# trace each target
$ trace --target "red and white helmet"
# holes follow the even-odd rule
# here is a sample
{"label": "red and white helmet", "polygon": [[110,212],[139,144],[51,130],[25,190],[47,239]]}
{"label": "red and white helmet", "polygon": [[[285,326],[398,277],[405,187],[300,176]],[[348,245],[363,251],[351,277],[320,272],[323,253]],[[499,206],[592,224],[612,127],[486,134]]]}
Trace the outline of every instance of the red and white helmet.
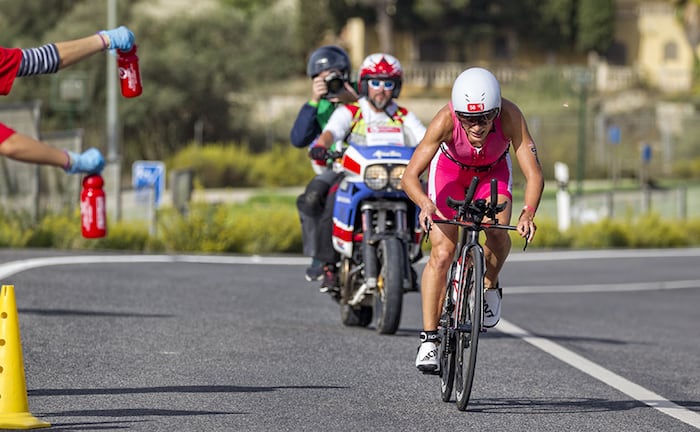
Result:
{"label": "red and white helmet", "polygon": [[493,112],[497,115],[500,111],[501,105],[501,95],[500,84],[494,75],[489,71],[485,69],[477,67],[473,67],[462,72],[456,79],[453,85],[451,96],[452,105],[455,113],[465,116],[488,114]]}
{"label": "red and white helmet", "polygon": [[367,96],[368,90],[367,80],[371,79],[392,80],[396,83],[392,93],[392,97],[396,98],[400,95],[403,72],[400,62],[392,55],[381,53],[376,53],[370,55],[363,60],[358,73],[358,89],[361,96]]}

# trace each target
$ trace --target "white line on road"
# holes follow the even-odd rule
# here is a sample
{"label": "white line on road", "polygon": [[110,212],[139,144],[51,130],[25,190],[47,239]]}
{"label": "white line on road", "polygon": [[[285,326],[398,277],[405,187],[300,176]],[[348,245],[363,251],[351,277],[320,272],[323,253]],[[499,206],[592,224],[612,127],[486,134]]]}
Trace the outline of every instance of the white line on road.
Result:
{"label": "white line on road", "polygon": [[509,286],[503,289],[509,294],[523,294],[546,293],[552,294],[571,293],[617,292],[664,290],[700,288],[700,280],[681,280],[677,281],[640,282],[628,283],[602,284],[574,285],[540,286]]}
{"label": "white line on road", "polygon": [[579,355],[547,339],[535,336],[523,329],[505,320],[501,319],[496,329],[507,334],[521,339],[526,342],[600,381],[647,405],[696,428],[700,429],[700,415],[672,402],[658,394],[636,384],[609,370],[602,367]]}
{"label": "white line on road", "polygon": [[36,268],[60,265],[75,265],[99,263],[183,263],[230,264],[300,265],[309,263],[309,258],[272,257],[250,256],[221,256],[187,255],[87,255],[85,256],[73,256],[51,257],[27,259],[0,264],[0,279],[7,277],[20,272]]}

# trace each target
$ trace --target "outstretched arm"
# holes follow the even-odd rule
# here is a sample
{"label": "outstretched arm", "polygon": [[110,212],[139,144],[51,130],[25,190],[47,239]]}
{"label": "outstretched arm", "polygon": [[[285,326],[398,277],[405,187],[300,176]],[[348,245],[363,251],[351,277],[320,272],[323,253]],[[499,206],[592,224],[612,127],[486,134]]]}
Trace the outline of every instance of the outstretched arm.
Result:
{"label": "outstretched arm", "polygon": [[0,143],[0,155],[5,157],[23,162],[42,164],[65,168],[69,163],[69,157],[63,150],[48,145],[23,134],[15,132],[8,136],[5,140]]}
{"label": "outstretched arm", "polygon": [[503,99],[503,107],[504,131],[512,140],[514,151],[526,181],[526,185],[524,198],[525,202],[517,223],[519,233],[523,237],[529,233],[528,241],[533,239],[536,228],[533,219],[540,202],[544,186],[544,179],[535,143],[529,132],[524,116],[518,107],[507,99]]}
{"label": "outstretched arm", "polygon": [[99,173],[104,167],[104,157],[98,149],[91,148],[82,153],[76,153],[53,147],[26,135],[17,132],[0,123],[0,155],[15,160],[22,162],[54,166],[62,168],[69,173]]}
{"label": "outstretched arm", "polygon": [[50,44],[35,48],[23,49],[21,63],[16,76],[25,76],[54,73],[61,69],[68,67],[106,49],[130,50],[134,43],[134,34],[127,28],[123,26],[112,30],[101,31],[94,35],[78,39]]}

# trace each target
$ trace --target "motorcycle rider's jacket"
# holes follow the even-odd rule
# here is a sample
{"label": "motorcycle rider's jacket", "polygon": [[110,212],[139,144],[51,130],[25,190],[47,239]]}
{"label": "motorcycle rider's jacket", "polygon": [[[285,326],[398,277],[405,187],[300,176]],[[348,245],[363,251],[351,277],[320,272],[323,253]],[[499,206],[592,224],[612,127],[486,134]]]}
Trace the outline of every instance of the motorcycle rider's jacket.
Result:
{"label": "motorcycle rider's jacket", "polygon": [[413,112],[399,106],[392,100],[382,112],[375,111],[370,102],[363,96],[357,102],[343,105],[334,111],[323,131],[330,131],[335,141],[350,142],[360,145],[372,145],[374,138],[379,142],[391,142],[397,145],[416,147],[425,134],[426,128]]}

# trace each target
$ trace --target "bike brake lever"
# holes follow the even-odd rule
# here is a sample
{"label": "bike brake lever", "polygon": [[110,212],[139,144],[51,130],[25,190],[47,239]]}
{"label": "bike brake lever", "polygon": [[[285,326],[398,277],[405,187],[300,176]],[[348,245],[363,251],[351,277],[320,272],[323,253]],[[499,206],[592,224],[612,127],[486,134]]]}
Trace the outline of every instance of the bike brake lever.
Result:
{"label": "bike brake lever", "polygon": [[523,248],[523,252],[525,252],[529,243],[530,230],[529,232],[529,229],[527,233],[526,233],[524,246]]}

